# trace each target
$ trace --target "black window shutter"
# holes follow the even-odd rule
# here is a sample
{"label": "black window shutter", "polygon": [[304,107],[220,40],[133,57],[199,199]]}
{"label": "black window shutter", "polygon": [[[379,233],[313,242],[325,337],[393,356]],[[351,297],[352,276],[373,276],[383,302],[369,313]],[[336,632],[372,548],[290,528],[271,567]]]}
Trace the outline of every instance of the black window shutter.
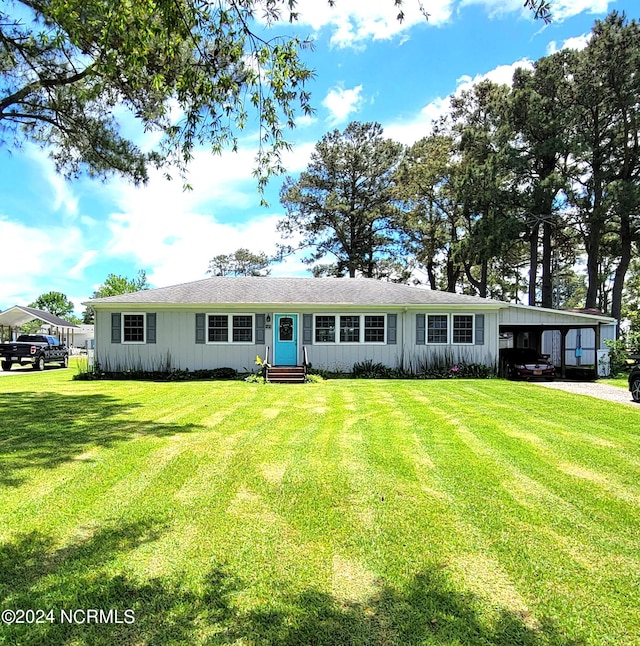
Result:
{"label": "black window shutter", "polygon": [[484,332],[485,314],[475,314],[475,345],[484,345]]}
{"label": "black window shutter", "polygon": [[150,344],[156,344],[156,313],[147,313],[146,318],[146,342]]}
{"label": "black window shutter", "polygon": [[121,313],[111,313],[111,343],[117,344],[121,343]]}
{"label": "black window shutter", "polygon": [[387,314],[387,344],[393,345],[397,344],[397,314]]}
{"label": "black window shutter", "polygon": [[426,345],[426,318],[425,314],[416,314],[416,345]]}
{"label": "black window shutter", "polygon": [[256,314],[255,319],[255,343],[258,345],[265,345],[265,314]]}
{"label": "black window shutter", "polygon": [[313,345],[313,314],[303,314],[303,345]]}
{"label": "black window shutter", "polygon": [[195,316],[195,344],[205,344],[205,320],[206,318],[204,313],[197,313]]}

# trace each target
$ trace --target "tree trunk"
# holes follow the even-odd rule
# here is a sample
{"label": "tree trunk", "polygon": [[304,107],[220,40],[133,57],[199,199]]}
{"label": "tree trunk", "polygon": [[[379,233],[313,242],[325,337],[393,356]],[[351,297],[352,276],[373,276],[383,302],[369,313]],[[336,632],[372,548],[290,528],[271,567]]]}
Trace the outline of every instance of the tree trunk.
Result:
{"label": "tree trunk", "polygon": [[456,265],[453,260],[448,259],[446,264],[447,282],[447,292],[455,293],[458,280],[460,276],[460,269]]}
{"label": "tree trunk", "polygon": [[530,237],[530,268],[529,275],[528,298],[528,303],[531,307],[536,305],[537,279],[538,253],[539,225],[537,221],[533,227]]}
{"label": "tree trunk", "polygon": [[553,307],[552,257],[552,224],[546,219],[543,224],[543,247],[542,270],[542,284],[541,303],[542,307],[549,308]]}
{"label": "tree trunk", "polygon": [[437,290],[437,281],[436,276],[434,270],[434,263],[430,260],[426,265],[426,269],[429,281],[430,288],[433,290]]}
{"label": "tree trunk", "polygon": [[483,298],[487,298],[488,274],[488,260],[482,260],[481,273],[481,279],[480,283],[479,296]]}
{"label": "tree trunk", "polygon": [[620,322],[622,311],[622,302],[624,283],[625,277],[630,264],[632,253],[632,246],[631,229],[629,215],[621,215],[620,229],[621,245],[621,254],[619,263],[615,273],[612,295],[611,316]]}
{"label": "tree trunk", "polygon": [[597,308],[598,303],[599,281],[599,257],[601,237],[600,227],[593,221],[585,245],[587,256],[587,290],[586,295],[585,308]]}

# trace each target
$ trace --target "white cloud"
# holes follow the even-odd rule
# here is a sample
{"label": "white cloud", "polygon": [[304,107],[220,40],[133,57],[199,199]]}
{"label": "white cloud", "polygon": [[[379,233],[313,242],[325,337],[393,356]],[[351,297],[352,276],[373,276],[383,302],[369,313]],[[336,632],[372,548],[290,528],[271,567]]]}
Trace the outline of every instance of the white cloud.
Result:
{"label": "white cloud", "polygon": [[331,44],[338,47],[362,47],[367,40],[387,40],[408,31],[417,24],[441,25],[449,20],[452,10],[453,0],[431,0],[424,4],[429,15],[428,22],[420,9],[420,3],[412,0],[403,4],[404,18],[402,22],[398,20],[399,10],[391,0],[362,0],[358,2],[338,1],[333,8],[325,0],[299,0],[296,6],[300,25],[308,25],[317,31],[329,26],[333,32]]}
{"label": "white cloud", "polygon": [[584,12],[591,13],[606,13],[610,4],[614,4],[616,0],[555,0],[552,4],[552,11],[554,20],[559,22]]}
{"label": "white cloud", "polygon": [[[196,154],[190,166],[188,181],[194,189],[185,193],[180,182],[168,182],[155,173],[146,187],[136,187],[122,182],[112,183],[112,196],[118,208],[108,217],[109,239],[105,247],[105,254],[114,258],[134,259],[136,264],[147,269],[150,281],[155,287],[204,278],[210,259],[218,254],[231,253],[242,246],[256,252],[274,253],[281,238],[275,227],[280,215],[273,212],[260,212],[256,183],[250,172],[254,165],[255,152],[248,147],[236,153],[226,152],[219,156],[201,152]],[[307,167],[313,144],[302,144],[283,154],[283,162],[290,172],[296,172]],[[240,208],[248,214],[243,221],[230,222],[225,219],[227,209],[235,214]],[[288,259],[284,266],[288,272],[296,270],[296,259]]]}
{"label": "white cloud", "polygon": [[330,111],[330,122],[334,125],[345,122],[350,114],[358,112],[362,104],[363,100],[361,95],[363,87],[361,84],[351,89],[345,89],[341,87],[335,87],[331,89],[321,104]]}
{"label": "white cloud", "polygon": [[84,270],[92,264],[96,259],[98,255],[98,250],[88,250],[86,251],[80,252],[80,257],[72,268],[67,271],[68,277],[77,279],[82,277]]}
{"label": "white cloud", "polygon": [[547,47],[547,55],[550,55],[564,49],[569,49],[582,50],[588,45],[591,35],[592,34],[583,34],[583,35],[567,39],[558,47],[556,41],[551,41]]}
{"label": "white cloud", "polygon": [[282,159],[283,164],[286,169],[288,174],[293,174],[306,169],[309,163],[312,153],[316,145],[316,141],[304,143],[302,142],[295,144],[291,150],[283,154]]}
{"label": "white cloud", "polygon": [[[433,123],[450,112],[450,95],[444,98],[437,97],[429,103],[413,118],[407,121],[392,123],[384,126],[385,135],[404,144],[409,145],[430,134],[433,129]],[[495,83],[511,85],[514,73],[517,68],[533,68],[533,63],[526,58],[508,65],[501,65],[483,74],[479,74],[474,77],[466,75],[457,79],[457,85],[453,95],[459,95],[463,92],[470,89],[476,84],[484,80],[489,80]]]}
{"label": "white cloud", "polygon": [[41,170],[42,176],[53,192],[54,197],[52,205],[52,210],[62,212],[63,216],[72,221],[78,214],[78,198],[73,192],[71,183],[64,179],[62,175],[56,171],[54,163],[44,150],[31,144],[25,146],[27,157],[37,164]]}
{"label": "white cloud", "polygon": [[297,128],[304,128],[309,127],[313,125],[317,122],[317,118],[313,116],[309,115],[302,115],[297,117],[295,121]]}
{"label": "white cloud", "polygon": [[[560,22],[584,12],[593,13],[606,13],[608,9],[609,4],[613,4],[616,0],[554,0],[551,4],[551,9],[554,22]],[[486,8],[490,16],[500,16],[507,13],[518,11],[530,19],[533,19],[533,14],[530,10],[523,7],[524,3],[520,0],[462,0],[461,5],[463,7],[467,5],[481,5]]]}
{"label": "white cloud", "polygon": [[65,291],[61,286],[67,278],[67,267],[77,262],[78,250],[82,248],[82,232],[74,227],[51,226],[44,228],[30,227],[0,215],[0,240],[10,240],[12,244],[4,246],[3,253],[2,280],[0,286],[0,310],[16,304],[25,305],[31,302],[41,294],[50,291]]}
{"label": "white cloud", "polygon": [[[451,21],[455,8],[459,11],[469,5],[482,5],[491,17],[517,12],[527,19],[533,20],[533,13],[524,7],[523,0],[429,0],[422,3],[417,0],[406,0],[401,7],[404,14],[404,20],[398,21],[399,8],[394,6],[393,0],[361,0],[357,2],[339,1],[332,7],[324,0],[298,0],[295,11],[299,14],[298,23],[302,26],[309,26],[316,32],[328,27],[332,33],[330,41],[333,46],[344,48],[348,47],[362,49],[368,41],[388,40],[399,36],[401,44],[406,40],[411,29],[419,24],[439,27]],[[554,0],[552,4],[553,20],[559,22],[584,12],[593,13],[606,13],[615,0]],[[429,14],[428,21],[421,10],[421,3]]]}
{"label": "white cloud", "polygon": [[110,218],[109,227],[112,237],[107,250],[109,255],[135,259],[138,265],[148,268],[149,281],[156,287],[190,281],[204,277],[210,259],[219,254],[230,253],[242,247],[258,252],[274,253],[281,236],[275,229],[280,215],[272,214],[250,216],[243,223],[221,223],[212,215],[194,212],[154,213],[148,210],[140,211],[128,209],[125,213],[113,214]]}

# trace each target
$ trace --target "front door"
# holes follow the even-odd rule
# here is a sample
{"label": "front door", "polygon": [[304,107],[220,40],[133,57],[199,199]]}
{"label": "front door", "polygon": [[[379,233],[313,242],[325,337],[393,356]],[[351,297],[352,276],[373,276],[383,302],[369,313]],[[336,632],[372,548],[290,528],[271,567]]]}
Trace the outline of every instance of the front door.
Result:
{"label": "front door", "polygon": [[275,314],[274,355],[274,365],[293,366],[297,366],[298,353],[297,346],[298,324],[298,316],[294,314]]}

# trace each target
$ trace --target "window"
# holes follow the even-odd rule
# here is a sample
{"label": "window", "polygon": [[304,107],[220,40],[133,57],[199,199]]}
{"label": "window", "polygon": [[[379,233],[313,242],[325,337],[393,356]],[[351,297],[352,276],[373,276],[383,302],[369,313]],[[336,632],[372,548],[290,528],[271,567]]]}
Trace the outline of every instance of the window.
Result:
{"label": "window", "polygon": [[122,314],[122,335],[123,343],[145,343],[145,314]]}
{"label": "window", "polygon": [[233,315],[233,342],[251,343],[253,338],[253,317],[250,315],[241,315],[237,316]]}
{"label": "window", "polygon": [[[386,315],[314,315],[314,335],[315,343],[348,343],[352,344],[365,343],[385,343]],[[336,324],[339,324],[339,334],[336,334]]]}
{"label": "window", "polygon": [[253,315],[231,315],[210,314],[208,317],[207,340],[210,343],[253,343]]}
{"label": "window", "polygon": [[427,344],[448,344],[448,315],[428,315],[427,330]]}
{"label": "window", "polygon": [[360,340],[360,316],[340,316],[340,342],[351,342],[358,343]]}
{"label": "window", "polygon": [[335,316],[316,316],[315,321],[315,341],[318,343],[331,343],[335,342]]}
{"label": "window", "polygon": [[453,344],[473,344],[473,315],[453,315]]}
{"label": "window", "polygon": [[385,339],[385,319],[384,314],[380,316],[365,316],[364,331],[364,341],[367,343],[384,343]]}
{"label": "window", "polygon": [[224,315],[210,315],[208,318],[208,341],[214,343],[224,343],[228,342],[228,317]]}

